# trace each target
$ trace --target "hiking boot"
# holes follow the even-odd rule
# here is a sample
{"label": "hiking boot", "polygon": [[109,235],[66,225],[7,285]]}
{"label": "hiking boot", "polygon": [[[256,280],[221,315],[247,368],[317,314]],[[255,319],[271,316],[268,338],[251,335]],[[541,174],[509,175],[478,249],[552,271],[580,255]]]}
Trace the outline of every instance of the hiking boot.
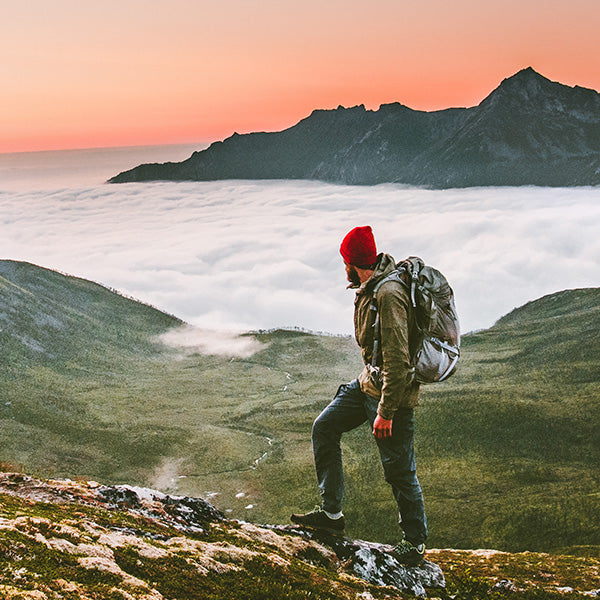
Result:
{"label": "hiking boot", "polygon": [[416,546],[407,540],[404,539],[398,544],[394,548],[392,552],[393,556],[402,564],[413,567],[420,565],[424,558],[425,552],[425,544],[420,544]]}
{"label": "hiking boot", "polygon": [[324,510],[317,506],[314,510],[305,514],[295,514],[291,515],[291,521],[301,526],[317,530],[321,530],[333,533],[340,533],[344,532],[345,522],[343,515],[337,519],[333,519],[328,516]]}

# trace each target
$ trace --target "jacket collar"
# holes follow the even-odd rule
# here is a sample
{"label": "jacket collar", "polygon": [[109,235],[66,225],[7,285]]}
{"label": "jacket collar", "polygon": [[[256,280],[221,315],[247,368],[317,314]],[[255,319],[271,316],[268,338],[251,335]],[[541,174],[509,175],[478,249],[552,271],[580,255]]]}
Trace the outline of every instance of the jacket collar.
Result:
{"label": "jacket collar", "polygon": [[393,257],[389,254],[381,253],[378,257],[377,263],[372,276],[357,289],[357,296],[369,293],[371,293],[373,289],[379,281],[391,273],[396,267],[396,263]]}

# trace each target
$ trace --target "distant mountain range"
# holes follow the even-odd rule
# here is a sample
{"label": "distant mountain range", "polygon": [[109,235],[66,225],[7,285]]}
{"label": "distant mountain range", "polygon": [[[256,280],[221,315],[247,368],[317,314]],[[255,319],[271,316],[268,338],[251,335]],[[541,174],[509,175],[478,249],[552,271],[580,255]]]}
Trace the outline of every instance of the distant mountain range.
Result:
{"label": "distant mountain range", "polygon": [[367,110],[363,105],[332,110],[317,110],[294,126],[279,132],[260,132],[241,135],[236,133],[179,163],[144,164],[110,178],[110,183],[162,180],[281,179],[305,179],[347,184],[374,184],[390,182],[438,188],[511,185],[576,186],[600,184],[600,95],[596,90],[567,86],[550,80],[528,67],[507,79],[475,108],[454,108],[430,112],[418,111],[397,103],[382,105],[377,111]]}

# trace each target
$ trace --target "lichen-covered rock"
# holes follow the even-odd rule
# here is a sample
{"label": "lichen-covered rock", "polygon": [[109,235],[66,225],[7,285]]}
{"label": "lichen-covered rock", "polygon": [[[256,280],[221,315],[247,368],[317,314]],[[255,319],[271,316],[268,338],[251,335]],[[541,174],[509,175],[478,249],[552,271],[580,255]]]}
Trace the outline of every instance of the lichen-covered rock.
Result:
{"label": "lichen-covered rock", "polygon": [[307,597],[347,600],[362,598],[400,600],[404,597],[399,588],[380,587],[394,585],[393,580],[378,581],[352,558],[349,546],[335,548],[322,541],[288,531],[225,519],[222,513],[201,499],[170,496],[150,489],[127,486],[106,486],[91,482],[39,480],[25,475],[0,473],[0,598],[34,598],[58,600],[67,597],[154,600],[187,600],[243,597],[252,600],[271,598],[302,600]]}
{"label": "lichen-covered rock", "polygon": [[403,600],[415,596],[489,598],[507,594],[516,600],[599,598],[600,548],[580,546],[562,554],[501,552],[496,550],[428,550],[422,566],[410,568],[399,564],[391,553],[390,546],[306,530],[293,526],[266,526],[226,519],[220,511],[201,499],[169,496],[150,489],[125,486],[106,486],[93,482],[39,480],[24,474],[0,473],[0,598],[55,600],[74,598],[157,600],[218,600],[225,598],[304,600],[309,597],[345,600]]}
{"label": "lichen-covered rock", "polygon": [[99,497],[110,505],[129,509],[151,517],[183,531],[196,532],[203,531],[208,524],[225,520],[225,515],[205,500],[198,498],[171,496],[152,489],[121,485],[119,486],[101,486],[98,490]]}
{"label": "lichen-covered rock", "polygon": [[417,596],[426,596],[427,588],[445,588],[444,574],[438,565],[427,560],[417,567],[408,567],[400,563],[392,553],[393,547],[389,545],[351,539],[322,532],[290,526],[282,526],[274,528],[280,531],[297,535],[310,540],[316,541],[332,549],[340,561],[342,568],[349,573],[361,578],[370,583],[382,586],[391,586]]}

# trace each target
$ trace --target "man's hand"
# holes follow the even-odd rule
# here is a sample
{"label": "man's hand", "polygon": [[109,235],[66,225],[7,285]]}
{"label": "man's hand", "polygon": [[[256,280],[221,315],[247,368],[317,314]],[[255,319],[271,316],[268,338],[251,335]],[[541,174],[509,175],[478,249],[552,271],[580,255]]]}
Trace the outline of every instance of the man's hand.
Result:
{"label": "man's hand", "polygon": [[378,439],[383,439],[391,437],[392,433],[392,420],[387,420],[383,418],[378,414],[373,425],[373,435]]}

